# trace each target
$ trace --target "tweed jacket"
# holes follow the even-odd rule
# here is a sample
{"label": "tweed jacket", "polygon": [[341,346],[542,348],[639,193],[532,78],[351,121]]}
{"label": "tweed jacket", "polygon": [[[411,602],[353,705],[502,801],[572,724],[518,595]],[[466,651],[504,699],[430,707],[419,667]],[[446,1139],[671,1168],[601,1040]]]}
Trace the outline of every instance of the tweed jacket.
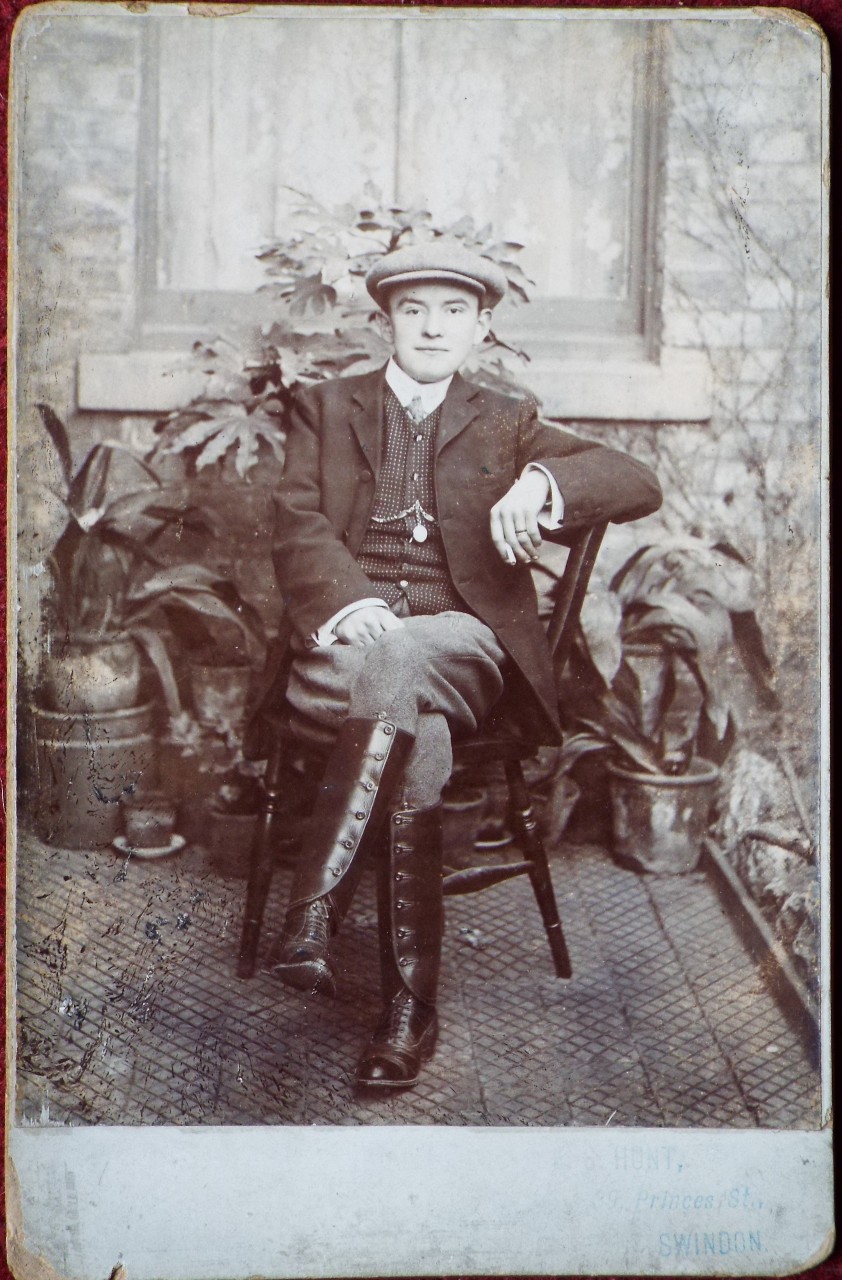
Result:
{"label": "tweed jacket", "polygon": [[[445,398],[435,448],[434,479],[440,528],[453,583],[468,608],[492,629],[511,660],[508,700],[517,705],[537,741],[554,742],[559,738],[557,699],[544,629],[539,619],[535,591],[529,566],[504,564],[490,539],[489,512],[531,462],[539,462],[553,474],[564,501],[563,527],[568,530],[598,520],[629,521],[657,510],[662,498],[656,478],[646,466],[620,452],[588,442],[558,428],[540,423],[532,401],[511,398],[473,384],[456,374]],[[291,413],[284,472],[275,501],[277,514],[272,553],[284,608],[284,623],[268,662],[260,707],[271,709],[285,680],[285,657],[292,632],[306,638],[345,605],[378,594],[355,559],[368,525],[383,449],[385,370],[324,382],[299,394]]]}

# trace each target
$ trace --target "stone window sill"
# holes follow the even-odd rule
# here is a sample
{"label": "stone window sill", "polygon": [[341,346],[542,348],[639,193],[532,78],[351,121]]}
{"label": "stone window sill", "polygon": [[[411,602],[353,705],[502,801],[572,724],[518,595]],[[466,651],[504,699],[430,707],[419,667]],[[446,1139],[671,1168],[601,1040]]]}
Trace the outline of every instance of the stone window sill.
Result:
{"label": "stone window sill", "polygon": [[612,359],[532,362],[529,371],[529,383],[540,400],[544,417],[566,420],[615,420],[629,422],[676,422],[707,421],[711,415],[711,380],[709,362],[702,352],[663,348],[659,362]]}
{"label": "stone window sill", "polygon": [[[551,419],[666,422],[705,421],[711,416],[711,382],[708,361],[702,352],[664,349],[658,364],[641,360],[567,361],[544,359],[530,364],[528,382],[542,402],[543,415]],[[134,351],[120,354],[90,353],[78,357],[78,406],[82,410],[134,413],[163,413],[183,406],[203,391],[203,376],[180,366],[180,355],[170,351]]]}

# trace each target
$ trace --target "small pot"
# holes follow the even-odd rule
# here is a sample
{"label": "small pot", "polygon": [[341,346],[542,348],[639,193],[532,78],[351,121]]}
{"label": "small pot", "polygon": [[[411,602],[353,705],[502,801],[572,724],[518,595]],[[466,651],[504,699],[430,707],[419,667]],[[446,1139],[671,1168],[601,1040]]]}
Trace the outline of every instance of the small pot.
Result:
{"label": "small pot", "polygon": [[649,774],[627,770],[613,764],[608,764],[613,821],[613,850],[616,861],[635,870],[659,874],[683,874],[696,870],[701,852],[701,840],[707,830],[715,786],[720,772],[717,766],[705,760],[695,760],[687,774],[675,776]]}
{"label": "small pot", "polygon": [[127,797],[122,802],[126,840],[130,846],[141,849],[164,848],[170,843],[176,823],[176,806],[169,796],[156,792],[146,792]]}

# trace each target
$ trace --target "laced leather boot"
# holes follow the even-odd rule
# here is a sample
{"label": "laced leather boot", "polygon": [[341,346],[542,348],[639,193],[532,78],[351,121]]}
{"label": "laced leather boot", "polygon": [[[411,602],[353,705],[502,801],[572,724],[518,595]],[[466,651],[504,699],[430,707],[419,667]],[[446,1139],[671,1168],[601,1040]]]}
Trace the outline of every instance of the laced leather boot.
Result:
{"label": "laced leather boot", "polygon": [[421,811],[404,810],[395,814],[391,820],[388,856],[381,860],[378,870],[381,976],[386,1004],[382,1016],[357,1068],[357,1084],[363,1088],[405,1088],[416,1084],[422,1064],[434,1055],[438,1033],[436,1005],[443,927],[441,806]]}
{"label": "laced leather boot", "polygon": [[336,993],[336,981],[329,955],[330,940],[334,931],[332,906],[328,896],[306,904],[289,908],[286,916],[281,947],[278,955],[270,960],[270,968],[288,985],[300,990],[333,997]]}
{"label": "laced leather boot", "polygon": [[271,955],[268,966],[286,985],[313,993],[335,995],[336,980],[329,952],[330,941],[348,910],[362,872],[365,857],[375,841],[388,809],[389,799],[402,774],[415,737],[386,720],[349,718],[341,726],[318,793],[291,892],[281,940]]}

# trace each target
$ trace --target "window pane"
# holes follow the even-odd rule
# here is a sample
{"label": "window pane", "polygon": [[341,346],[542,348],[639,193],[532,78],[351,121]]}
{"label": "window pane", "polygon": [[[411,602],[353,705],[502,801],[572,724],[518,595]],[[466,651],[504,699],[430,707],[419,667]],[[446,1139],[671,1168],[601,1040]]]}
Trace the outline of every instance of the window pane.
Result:
{"label": "window pane", "polygon": [[266,279],[254,253],[284,227],[284,215],[294,198],[286,188],[294,187],[333,205],[358,196],[367,176],[389,189],[394,182],[396,24],[309,17],[207,21],[168,19],[160,23],[157,174],[158,196],[156,282],[159,288],[178,290],[251,290]]}
{"label": "window pane", "polygon": [[405,23],[400,194],[455,218],[466,212],[526,246],[519,260],[545,296],[621,300],[628,297],[630,272],[629,228],[634,114],[634,63],[642,29],[630,22],[514,21],[508,14],[505,20],[452,21],[445,40],[439,23]]}

